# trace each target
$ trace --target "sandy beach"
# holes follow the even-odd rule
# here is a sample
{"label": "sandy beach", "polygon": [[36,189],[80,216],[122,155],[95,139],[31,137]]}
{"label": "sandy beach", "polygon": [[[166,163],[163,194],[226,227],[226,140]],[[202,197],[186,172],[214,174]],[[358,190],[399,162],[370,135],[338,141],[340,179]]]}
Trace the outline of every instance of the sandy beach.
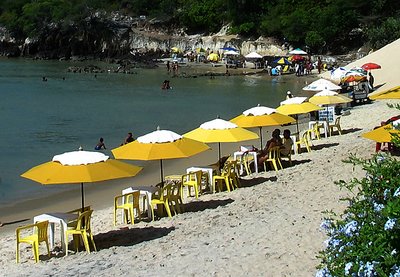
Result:
{"label": "sandy beach", "polygon": [[[346,203],[339,200],[347,195],[335,185],[334,181],[363,177],[364,171],[342,162],[351,153],[366,159],[375,153],[375,142],[362,138],[361,134],[371,130],[382,121],[400,113],[396,110],[388,108],[387,103],[397,103],[396,100],[374,102],[352,108],[349,115],[343,116],[341,123],[343,134],[313,141],[312,151],[293,155],[293,165],[284,164],[284,169],[277,172],[269,171],[243,177],[241,188],[229,193],[205,194],[198,199],[188,198],[185,204],[185,212],[170,219],[165,218],[152,222],[141,221],[133,226],[122,224],[113,227],[113,209],[110,205],[116,189],[104,192],[103,197],[108,197],[108,202],[92,200],[94,210],[92,221],[98,251],[90,254],[85,252],[73,253],[67,256],[54,251],[50,259],[43,254],[39,263],[35,265],[30,247],[23,246],[21,264],[15,264],[15,228],[28,222],[11,224],[0,228],[0,265],[3,270],[0,276],[199,276],[314,276],[319,262],[317,256],[326,237],[319,227],[325,210],[342,211]],[[386,87],[397,85],[394,78],[384,79],[385,75],[397,74],[397,70],[383,67],[375,80],[377,84],[384,82]],[[200,155],[192,160],[182,160],[180,171],[192,163],[196,164],[207,157]],[[29,210],[13,218],[30,218],[41,210]],[[55,201],[44,207],[50,210],[58,206]],[[45,246],[41,245],[40,253],[45,254]],[[391,54],[382,51],[383,56]]]}

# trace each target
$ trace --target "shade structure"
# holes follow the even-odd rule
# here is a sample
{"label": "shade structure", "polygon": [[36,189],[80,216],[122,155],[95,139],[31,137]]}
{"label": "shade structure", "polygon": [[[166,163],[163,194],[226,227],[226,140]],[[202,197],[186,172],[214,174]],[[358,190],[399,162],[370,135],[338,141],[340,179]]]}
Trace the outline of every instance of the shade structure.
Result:
{"label": "shade structure", "polygon": [[393,129],[392,123],[387,125],[383,126],[369,132],[365,133],[361,135],[363,137],[380,143],[391,142],[393,133],[394,134],[400,134],[400,131],[396,129]]}
{"label": "shade structure", "polygon": [[224,48],[219,48],[225,51],[237,51],[238,53],[239,50],[233,47],[222,47]]}
{"label": "shade structure", "polygon": [[373,100],[388,99],[400,99],[400,86],[396,86],[396,87],[371,95],[369,98]]}
{"label": "shade structure", "polygon": [[262,59],[260,58],[264,57],[256,52],[252,52],[248,54],[244,57],[246,58],[253,59]]}
{"label": "shade structure", "polygon": [[[291,104],[282,104],[286,101],[281,102],[281,105],[276,110],[280,113],[287,115],[295,115],[296,117],[296,124],[297,132],[299,132],[298,119],[298,115],[307,113],[323,109],[319,106],[309,102],[305,101],[304,97],[294,97]],[[289,102],[289,98],[285,103]]]}
{"label": "shade structure", "polygon": [[260,144],[262,148],[262,127],[271,126],[276,126],[295,122],[295,119],[287,115],[281,114],[274,109],[268,107],[262,106],[258,106],[252,108],[245,111],[240,115],[230,120],[232,122],[236,124],[240,127],[247,128],[251,128],[258,127],[260,132]]}
{"label": "shade structure", "polygon": [[231,50],[224,52],[224,55],[232,55],[236,56],[239,55],[239,52]]}
{"label": "shade structure", "polygon": [[21,175],[23,177],[35,181],[44,185],[61,184],[73,184],[80,183],[81,187],[82,209],[84,206],[84,200],[83,183],[89,183],[109,180],[123,178],[132,177],[139,173],[142,168],[134,165],[112,159],[102,153],[87,151],[75,151],[64,153],[63,156],[58,155],[54,156],[53,160],[34,167],[30,169]]}
{"label": "shade structure", "polygon": [[328,90],[333,90],[333,91],[342,89],[341,88],[341,87],[328,80],[324,79],[319,79],[315,81],[304,87],[303,86],[303,90],[308,91],[321,91],[325,89]]}
{"label": "shade structure", "polygon": [[350,75],[345,75],[345,76],[341,78],[341,83],[347,83],[358,82],[365,81],[367,80],[367,76],[360,74],[348,74]]}
{"label": "shade structure", "polygon": [[375,63],[369,62],[370,63],[366,63],[361,66],[361,68],[363,68],[365,70],[369,70],[380,69],[381,67],[380,65]]}
{"label": "shade structure", "polygon": [[237,142],[251,140],[259,138],[257,134],[240,127],[234,123],[218,118],[201,124],[199,128],[193,130],[183,135],[184,137],[200,141],[206,143],[218,143],[218,158],[221,158],[220,143],[225,142]]}
{"label": "shade structure", "polygon": [[348,103],[352,101],[353,100],[343,95],[341,95],[336,92],[328,90],[324,90],[322,91],[317,93],[309,99],[309,103],[310,102],[317,105],[331,105]]}
{"label": "shade structure", "polygon": [[215,53],[212,53],[208,55],[207,60],[217,62],[219,59],[219,55]]}
{"label": "shade structure", "polygon": [[338,82],[345,76],[347,72],[349,72],[346,68],[342,67],[338,67],[338,68],[332,71],[330,77],[330,79]]}
{"label": "shade structure", "polygon": [[290,55],[307,55],[307,52],[302,50],[303,49],[297,48],[289,52]]}
{"label": "shade structure", "polygon": [[142,160],[146,161],[155,160],[160,160],[161,182],[163,182],[163,172],[162,161],[166,159],[186,158],[187,157],[193,156],[209,149],[207,145],[199,141],[184,137],[174,132],[167,130],[159,130],[159,129],[144,136],[138,137],[135,141],[116,148],[111,151],[116,159]]}
{"label": "shade structure", "polygon": [[278,59],[277,59],[273,61],[275,64],[282,65],[291,65],[291,62],[287,59],[283,57]]}

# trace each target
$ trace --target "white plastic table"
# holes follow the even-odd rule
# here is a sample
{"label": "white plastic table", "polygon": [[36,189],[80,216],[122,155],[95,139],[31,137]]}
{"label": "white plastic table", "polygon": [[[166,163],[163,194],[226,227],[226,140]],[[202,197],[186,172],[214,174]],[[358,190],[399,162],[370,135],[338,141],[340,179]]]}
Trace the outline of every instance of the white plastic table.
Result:
{"label": "white plastic table", "polygon": [[[257,156],[257,152],[253,151],[246,152],[248,153],[249,155],[253,155],[254,160],[255,172],[256,173],[258,173],[258,165]],[[234,152],[234,159],[236,160],[240,160],[241,157],[245,152],[237,151],[238,152]],[[240,163],[240,174],[244,173],[243,172],[243,165],[244,164]]]}
{"label": "white plastic table", "polygon": [[34,223],[41,221],[45,221],[48,220],[50,224],[50,235],[49,233],[50,241],[50,246],[52,250],[54,248],[55,224],[60,224],[60,235],[62,244],[62,248],[65,253],[65,243],[67,239],[65,236],[65,230],[67,230],[67,223],[78,219],[78,215],[74,213],[68,213],[54,212],[56,213],[51,213],[43,214],[36,216],[33,219]]}
{"label": "white plastic table", "polygon": [[[143,211],[147,209],[148,217],[152,219],[151,206],[152,194],[157,191],[157,188],[155,187],[137,186],[139,187],[134,186],[136,187],[129,187],[123,190],[122,189],[122,194],[125,194],[137,191],[141,192],[140,193],[140,197],[145,198],[146,200],[146,202],[143,201]],[[122,220],[124,215],[122,213]]]}
{"label": "white plastic table", "polygon": [[202,166],[192,166],[194,167],[187,168],[186,171],[188,173],[198,171],[200,170],[204,172],[208,173],[209,179],[209,181],[211,185],[211,193],[215,193],[215,185],[213,181],[213,169],[212,167]]}

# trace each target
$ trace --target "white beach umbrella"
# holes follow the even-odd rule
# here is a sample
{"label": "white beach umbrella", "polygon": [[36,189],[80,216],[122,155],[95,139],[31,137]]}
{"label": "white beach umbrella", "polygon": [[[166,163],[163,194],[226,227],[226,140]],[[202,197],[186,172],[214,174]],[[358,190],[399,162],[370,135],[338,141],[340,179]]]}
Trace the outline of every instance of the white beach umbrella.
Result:
{"label": "white beach umbrella", "polygon": [[306,101],[307,97],[293,97],[288,99],[287,99],[281,102],[280,101],[280,105],[295,104],[300,104]]}
{"label": "white beach umbrella", "polygon": [[341,88],[341,87],[328,80],[324,79],[319,79],[315,81],[303,88],[303,90],[310,91],[321,91],[325,89],[329,90],[333,90],[333,91],[342,89]]}
{"label": "white beach umbrella", "polygon": [[234,56],[239,55],[239,52],[231,50],[224,52],[224,55],[236,55]]}
{"label": "white beach umbrella", "polygon": [[343,67],[340,67],[336,69],[331,72],[331,74],[330,79],[335,81],[340,82],[340,81],[345,75],[348,71],[347,69]]}

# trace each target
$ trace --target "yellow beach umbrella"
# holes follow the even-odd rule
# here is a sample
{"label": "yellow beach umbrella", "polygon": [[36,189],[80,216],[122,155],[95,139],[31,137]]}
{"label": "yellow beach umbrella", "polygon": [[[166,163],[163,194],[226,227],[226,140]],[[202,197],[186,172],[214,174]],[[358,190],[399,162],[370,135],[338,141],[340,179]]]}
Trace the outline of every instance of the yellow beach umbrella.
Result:
{"label": "yellow beach umbrella", "polygon": [[181,51],[182,50],[177,47],[173,47],[172,46],[171,51],[175,53],[180,53]]}
{"label": "yellow beach umbrella", "polygon": [[336,92],[328,90],[322,90],[310,98],[309,101],[310,102],[317,105],[331,105],[348,103],[352,101],[353,100],[343,95],[341,95]]}
{"label": "yellow beach umbrella", "polygon": [[307,97],[296,97],[288,99],[282,102],[280,106],[275,109],[280,113],[287,115],[295,115],[307,113],[323,109],[315,104],[306,101]]}
{"label": "yellow beach umbrella", "polygon": [[207,145],[201,142],[187,138],[168,130],[159,130],[159,127],[157,130],[146,135],[137,138],[137,140],[114,149],[112,151],[115,158],[119,159],[142,160],[146,161],[153,160],[160,160],[161,178],[161,182],[163,182],[163,171],[162,160],[169,159],[183,158],[190,157],[209,149]]}
{"label": "yellow beach umbrella", "polygon": [[275,109],[279,112],[286,115],[292,115],[296,116],[296,124],[297,132],[299,132],[298,121],[297,115],[302,114],[324,109],[319,106],[315,104],[306,101],[307,97],[293,97],[281,102],[281,105]]}
{"label": "yellow beach umbrella", "polygon": [[276,109],[271,108],[258,105],[257,107],[254,107],[245,111],[240,115],[230,120],[232,122],[243,128],[249,128],[258,127],[260,132],[260,137],[261,149],[262,147],[262,127],[271,126],[276,126],[295,122],[295,119],[287,115],[282,114],[278,113]]}
{"label": "yellow beach umbrella", "polygon": [[393,133],[394,134],[400,134],[400,130],[394,129],[393,128],[392,124],[388,124],[386,125],[378,128],[369,132],[365,133],[361,135],[363,137],[374,141],[382,143],[387,142],[391,142]]}
{"label": "yellow beach umbrella", "polygon": [[256,139],[259,138],[257,134],[240,127],[234,123],[218,118],[201,124],[199,128],[193,130],[183,135],[184,137],[200,141],[206,143],[218,143],[218,158],[222,157],[221,156],[220,145],[221,142],[237,142]]}
{"label": "yellow beach umbrella", "polygon": [[208,55],[207,60],[217,62],[219,58],[218,54],[216,53],[212,53]]}
{"label": "yellow beach umbrella", "polygon": [[373,100],[386,99],[400,99],[400,86],[397,86],[395,87],[382,92],[371,95],[371,96],[368,97]]}
{"label": "yellow beach umbrella", "polygon": [[84,206],[84,200],[83,183],[88,183],[109,180],[136,176],[135,175],[143,168],[112,159],[102,153],[89,151],[74,151],[54,156],[52,161],[47,162],[34,167],[22,174],[22,177],[35,181],[44,185],[57,184],[71,184],[80,183],[81,185],[82,209]]}

